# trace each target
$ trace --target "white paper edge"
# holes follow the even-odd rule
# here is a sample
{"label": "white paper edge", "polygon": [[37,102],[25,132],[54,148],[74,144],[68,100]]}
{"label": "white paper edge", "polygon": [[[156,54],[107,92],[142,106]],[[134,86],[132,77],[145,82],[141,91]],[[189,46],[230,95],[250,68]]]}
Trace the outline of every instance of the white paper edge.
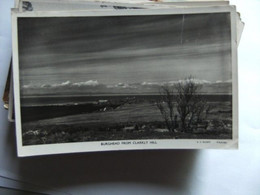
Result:
{"label": "white paper edge", "polygon": [[[155,8],[180,7],[195,6],[199,7],[204,6],[221,6],[221,5],[225,6],[229,5],[229,1],[223,0],[212,0],[200,1],[196,0],[180,1],[158,1],[160,2],[152,1],[135,1],[115,0],[117,1],[111,0],[105,0],[107,1],[99,0],[94,0],[96,1],[90,0],[58,0],[29,0],[33,5],[38,4],[39,7],[42,3],[42,5],[46,5],[52,6],[51,4],[53,3],[58,4],[62,6],[63,5],[65,7],[55,10],[56,11],[60,11],[64,9],[68,11],[72,11],[67,9],[70,4],[81,4],[87,7],[80,9],[83,10],[88,10],[87,5],[91,6],[95,5],[106,4],[111,6],[115,5],[116,6],[130,6],[128,7],[134,6],[138,7],[151,9]],[[16,0],[16,8],[19,8],[19,12],[23,12],[22,6],[22,2],[28,0]],[[36,10],[39,11],[50,11],[46,9],[44,10]],[[81,10],[79,9],[72,9],[75,10]],[[102,9],[104,8],[99,8]],[[33,9],[32,12],[34,11]]]}

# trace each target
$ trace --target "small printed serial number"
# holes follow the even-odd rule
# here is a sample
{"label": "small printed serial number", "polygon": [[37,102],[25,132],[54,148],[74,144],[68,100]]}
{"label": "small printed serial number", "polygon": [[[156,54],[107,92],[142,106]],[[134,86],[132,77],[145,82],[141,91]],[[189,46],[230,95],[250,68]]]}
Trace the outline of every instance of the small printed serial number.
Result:
{"label": "small printed serial number", "polygon": [[198,144],[207,144],[211,143],[211,141],[197,141]]}
{"label": "small printed serial number", "polygon": [[215,143],[220,144],[227,144],[227,142],[225,141],[218,141]]}

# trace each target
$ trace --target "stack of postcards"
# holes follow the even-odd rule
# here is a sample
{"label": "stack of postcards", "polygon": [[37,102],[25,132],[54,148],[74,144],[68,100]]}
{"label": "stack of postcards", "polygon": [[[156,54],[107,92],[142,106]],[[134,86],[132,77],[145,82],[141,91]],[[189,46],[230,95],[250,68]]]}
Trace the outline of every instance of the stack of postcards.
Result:
{"label": "stack of postcards", "polygon": [[180,1],[116,0],[112,1],[66,0],[18,0],[12,11],[12,36],[13,42],[12,69],[4,98],[6,105],[9,109],[9,121],[15,121],[16,129],[18,156],[28,156],[50,154],[98,151],[155,149],[236,149],[238,145],[238,98],[237,49],[243,28],[243,24],[234,6],[230,5],[228,1],[191,1]]}

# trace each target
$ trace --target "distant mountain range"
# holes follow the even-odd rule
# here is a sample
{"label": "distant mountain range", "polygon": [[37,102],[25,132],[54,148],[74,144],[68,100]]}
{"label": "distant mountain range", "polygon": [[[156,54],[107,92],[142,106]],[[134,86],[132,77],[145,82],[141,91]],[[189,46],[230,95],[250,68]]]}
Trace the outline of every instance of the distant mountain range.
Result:
{"label": "distant mountain range", "polygon": [[[25,85],[21,86],[21,96],[38,95],[81,95],[110,94],[118,94],[116,95],[125,94],[159,94],[161,87],[166,85],[172,87],[173,91],[175,91],[175,87],[179,83],[184,83],[188,81],[183,80],[164,82],[159,83],[155,82],[145,81],[141,83],[119,83],[111,85],[112,84],[108,85],[100,83],[96,80],[90,80],[86,81],[80,82],[75,82],[67,81],[59,83],[51,84],[44,84],[40,85],[34,84]],[[193,82],[201,86],[200,93],[205,94],[231,94],[232,90],[232,81],[230,80],[224,81],[220,81],[212,82],[204,80],[192,79]]]}

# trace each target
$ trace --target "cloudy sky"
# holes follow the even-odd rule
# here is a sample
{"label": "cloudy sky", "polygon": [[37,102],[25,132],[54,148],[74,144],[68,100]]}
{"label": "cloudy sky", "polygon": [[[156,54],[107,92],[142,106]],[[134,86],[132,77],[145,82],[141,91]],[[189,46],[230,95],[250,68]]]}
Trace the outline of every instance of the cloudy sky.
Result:
{"label": "cloudy sky", "polygon": [[65,83],[74,83],[103,84],[109,86],[117,85],[121,83],[131,84],[135,83],[154,82],[159,83],[179,80],[191,75],[197,79],[213,82],[231,80],[231,54],[230,21],[228,13],[215,13],[213,14],[175,15],[153,16],[88,17],[42,18],[22,18],[18,19],[20,76],[22,86],[53,85]]}

